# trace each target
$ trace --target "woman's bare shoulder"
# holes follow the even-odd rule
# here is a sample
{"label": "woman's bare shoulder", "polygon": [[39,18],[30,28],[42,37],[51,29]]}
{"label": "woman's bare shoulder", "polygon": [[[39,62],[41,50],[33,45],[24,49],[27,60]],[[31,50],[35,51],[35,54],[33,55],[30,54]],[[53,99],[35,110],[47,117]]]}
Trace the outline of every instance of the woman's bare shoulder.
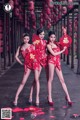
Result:
{"label": "woman's bare shoulder", "polygon": [[51,47],[51,46],[48,42],[47,47]]}

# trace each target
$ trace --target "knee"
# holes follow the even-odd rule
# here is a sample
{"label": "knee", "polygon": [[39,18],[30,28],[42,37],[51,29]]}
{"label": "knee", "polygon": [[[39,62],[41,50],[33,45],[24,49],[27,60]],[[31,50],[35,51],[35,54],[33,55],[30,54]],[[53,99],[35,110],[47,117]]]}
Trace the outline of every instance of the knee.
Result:
{"label": "knee", "polygon": [[63,78],[61,80],[62,85],[63,84],[65,84],[65,82]]}
{"label": "knee", "polygon": [[39,83],[39,80],[37,79],[35,79],[35,83]]}
{"label": "knee", "polygon": [[51,78],[50,78],[48,79],[48,83],[50,83],[54,80]]}

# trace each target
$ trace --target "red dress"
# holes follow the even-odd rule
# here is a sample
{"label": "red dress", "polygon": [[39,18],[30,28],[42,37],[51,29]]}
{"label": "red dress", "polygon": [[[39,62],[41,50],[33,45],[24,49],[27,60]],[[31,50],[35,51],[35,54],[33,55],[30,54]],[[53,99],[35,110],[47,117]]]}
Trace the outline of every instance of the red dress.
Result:
{"label": "red dress", "polygon": [[36,52],[37,50],[37,52],[38,57],[39,55],[38,60],[41,66],[45,67],[47,64],[47,56],[46,51],[47,41],[46,40],[42,40],[38,39],[40,40],[34,40],[33,43],[35,46]]}
{"label": "red dress", "polygon": [[25,49],[27,50],[21,50],[22,55],[24,59],[24,63],[25,73],[27,70],[27,68],[31,69],[35,69],[39,70],[40,69],[40,65],[37,59],[38,59],[38,57],[36,53],[35,49],[33,45],[31,45],[27,48]]}
{"label": "red dress", "polygon": [[[49,53],[48,58],[48,63],[51,63],[55,65],[55,67],[57,67],[60,71],[61,69],[60,56],[61,55],[57,55],[55,56]],[[60,48],[57,46],[56,48],[52,48],[52,49],[55,53],[60,51]]]}

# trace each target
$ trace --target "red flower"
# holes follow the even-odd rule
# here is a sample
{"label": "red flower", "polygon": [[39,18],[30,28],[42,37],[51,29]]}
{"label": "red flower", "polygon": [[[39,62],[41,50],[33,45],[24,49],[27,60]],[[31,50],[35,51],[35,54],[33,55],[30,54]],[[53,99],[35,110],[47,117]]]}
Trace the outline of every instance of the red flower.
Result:
{"label": "red flower", "polygon": [[36,40],[40,40],[39,36],[35,34],[33,34],[32,39],[33,44]]}

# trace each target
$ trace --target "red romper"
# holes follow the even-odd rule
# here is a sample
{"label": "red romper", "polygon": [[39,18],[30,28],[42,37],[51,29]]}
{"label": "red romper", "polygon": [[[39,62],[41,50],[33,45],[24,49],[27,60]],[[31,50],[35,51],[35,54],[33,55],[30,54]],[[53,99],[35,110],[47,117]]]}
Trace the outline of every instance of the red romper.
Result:
{"label": "red romper", "polygon": [[[48,58],[48,63],[51,63],[55,65],[55,67],[57,67],[60,71],[61,69],[60,56],[61,55],[57,55],[55,56],[49,53]],[[52,48],[52,49],[55,53],[60,51],[60,48],[57,46],[56,48]]]}
{"label": "red romper", "polygon": [[39,70],[40,68],[40,67],[39,63],[37,59],[38,59],[38,57],[36,53],[35,49],[33,45],[31,45],[27,48],[25,49],[27,50],[21,50],[22,55],[24,59],[24,68],[26,73],[27,69],[27,68],[31,69],[35,69],[34,70],[36,69]]}
{"label": "red romper", "polygon": [[37,50],[37,52],[38,57],[39,55],[38,60],[41,66],[45,67],[47,64],[47,55],[46,51],[47,41],[45,40],[35,40],[36,41],[33,41],[34,46],[35,45],[36,52]]}

